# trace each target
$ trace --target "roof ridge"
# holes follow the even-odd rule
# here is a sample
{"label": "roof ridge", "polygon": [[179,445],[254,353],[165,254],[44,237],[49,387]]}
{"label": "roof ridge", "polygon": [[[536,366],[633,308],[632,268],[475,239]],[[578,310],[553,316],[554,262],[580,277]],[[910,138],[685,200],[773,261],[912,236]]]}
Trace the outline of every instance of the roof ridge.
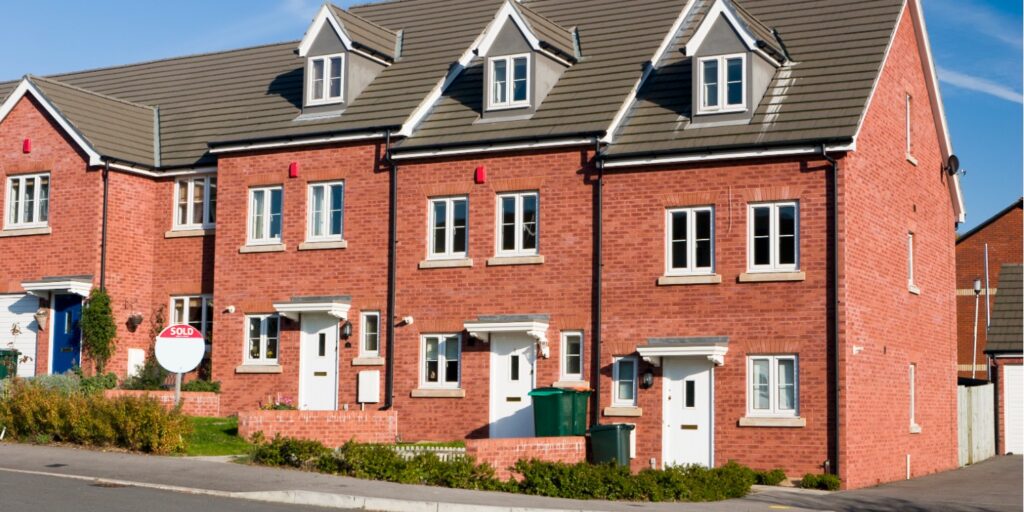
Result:
{"label": "roof ridge", "polygon": [[[336,9],[344,11],[347,15],[353,16],[379,29],[387,31],[396,36],[399,31],[384,26],[372,21],[365,17],[357,14],[348,9],[342,8],[330,2],[329,5],[332,9]],[[366,5],[372,5],[371,3]]]}
{"label": "roof ridge", "polygon": [[43,77],[30,74],[24,76],[31,81],[40,81],[54,84],[65,87],[87,94],[99,97],[131,106],[148,109],[155,111],[156,107],[148,105],[137,103],[94,91],[78,86],[62,81],[47,77]]}

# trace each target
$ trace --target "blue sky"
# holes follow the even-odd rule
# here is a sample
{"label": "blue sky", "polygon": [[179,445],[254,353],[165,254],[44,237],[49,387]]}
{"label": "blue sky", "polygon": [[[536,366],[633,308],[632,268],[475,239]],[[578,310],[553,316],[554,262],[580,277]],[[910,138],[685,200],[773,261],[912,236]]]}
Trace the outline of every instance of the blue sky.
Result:
{"label": "blue sky", "polygon": [[[317,0],[179,0],[162,3],[128,0],[78,1],[34,0],[30,2],[5,2],[0,44],[0,79],[13,79],[27,73],[46,74],[300,39],[321,1]],[[1013,202],[1021,193],[1024,168],[1022,117],[1022,4],[1019,0],[925,0],[925,12],[954,148],[968,174],[962,179],[969,219],[960,231],[968,229]],[[342,7],[355,2],[339,1]]]}

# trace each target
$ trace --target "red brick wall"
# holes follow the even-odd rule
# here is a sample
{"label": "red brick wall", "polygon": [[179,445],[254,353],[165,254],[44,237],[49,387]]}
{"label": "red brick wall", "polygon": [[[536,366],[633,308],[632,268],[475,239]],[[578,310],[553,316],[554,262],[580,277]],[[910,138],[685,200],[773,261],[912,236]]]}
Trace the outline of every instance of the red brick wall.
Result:
{"label": "red brick wall", "polygon": [[[215,417],[220,416],[220,394],[209,392],[181,392],[181,409],[183,414],[190,416]],[[125,396],[140,397],[148,397],[157,401],[168,410],[174,409],[174,391],[147,391],[114,389],[105,391],[104,395],[109,398],[113,398]]]}
{"label": "red brick wall", "polygon": [[398,417],[396,411],[380,411],[376,410],[356,411],[273,411],[256,410],[238,412],[238,435],[249,440],[254,433],[261,432],[268,440],[277,435],[288,437],[317,440],[329,447],[337,447],[351,440],[363,443],[394,443],[397,438],[397,428]]}
{"label": "red brick wall", "polygon": [[535,459],[550,462],[559,462],[572,464],[586,461],[586,438],[582,436],[562,437],[515,438],[499,439],[474,439],[466,441],[466,454],[478,463],[486,463],[494,467],[497,477],[503,480],[515,475],[510,469],[518,460],[531,460]]}
{"label": "red brick wall", "polygon": [[[857,150],[844,162],[840,189],[841,255],[844,281],[842,322],[841,383],[841,477],[849,488],[906,478],[906,456],[911,455],[911,473],[914,477],[956,467],[957,462],[954,220],[947,175],[942,170],[943,162],[910,10],[902,18],[857,142]],[[912,124],[915,165],[907,160],[905,146],[905,94],[913,97]],[[907,233],[914,232],[915,283],[920,289],[920,296],[907,291]],[[922,432],[910,434],[909,364],[916,363],[916,420]]]}
{"label": "red brick wall", "polygon": [[[1024,218],[1021,207],[1017,206],[991,223],[968,237],[958,240],[956,247],[956,286],[958,290],[972,290],[974,279],[981,279],[983,292],[978,303],[977,364],[985,365],[986,329],[986,308],[984,292],[985,280],[985,243],[989,246],[989,283],[992,289],[997,289],[1001,266],[1005,263],[1020,263],[1022,259],[1021,249],[1024,244],[1022,229]],[[958,364],[970,364],[974,347],[974,323],[975,299],[973,292],[965,295],[957,294],[957,318]],[[986,372],[979,368],[976,378],[987,378]],[[971,377],[970,371],[962,371],[958,374],[963,377]],[[994,305],[998,289],[990,298],[990,305]]]}
{"label": "red brick wall", "polygon": [[1007,398],[1004,389],[1004,384],[1005,367],[1009,365],[1014,365],[1019,366],[1024,364],[1024,359],[1020,358],[997,358],[993,360],[994,380],[994,385],[996,386],[997,404],[996,430],[997,434],[996,445],[996,454],[1006,454],[1005,423],[1005,407]]}

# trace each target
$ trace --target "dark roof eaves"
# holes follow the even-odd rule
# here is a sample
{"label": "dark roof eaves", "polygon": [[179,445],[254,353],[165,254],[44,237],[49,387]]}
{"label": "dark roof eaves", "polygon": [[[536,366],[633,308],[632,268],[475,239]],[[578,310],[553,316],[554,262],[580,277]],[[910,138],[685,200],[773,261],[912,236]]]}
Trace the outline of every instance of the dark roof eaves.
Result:
{"label": "dark roof eaves", "polygon": [[[612,153],[605,156],[606,160],[621,160],[646,156],[675,156],[704,153],[708,154],[739,150],[766,149],[775,149],[800,146],[819,146],[825,144],[848,143],[853,141],[852,137],[845,136],[843,137],[786,140],[772,143],[744,144],[735,144],[661,150],[642,150],[618,153]],[[613,141],[610,146],[616,146]],[[765,155],[766,159],[772,155]]]}
{"label": "dark roof eaves", "polygon": [[352,135],[362,133],[371,134],[376,132],[401,129],[401,125],[391,124],[393,125],[385,125],[369,127],[363,127],[351,129],[342,129],[324,130],[298,134],[260,136],[252,137],[246,136],[234,138],[230,138],[214,139],[207,142],[207,146],[211,148],[234,144],[255,143],[266,143],[278,141],[300,141],[319,137],[341,135]]}

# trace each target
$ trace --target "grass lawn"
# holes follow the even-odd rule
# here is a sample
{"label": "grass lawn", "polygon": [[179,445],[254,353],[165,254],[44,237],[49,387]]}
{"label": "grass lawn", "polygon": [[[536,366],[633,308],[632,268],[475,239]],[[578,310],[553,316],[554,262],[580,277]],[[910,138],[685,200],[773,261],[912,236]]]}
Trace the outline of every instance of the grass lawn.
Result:
{"label": "grass lawn", "polygon": [[186,456],[205,456],[238,455],[249,453],[250,444],[237,435],[237,418],[197,417],[192,417],[193,433],[189,436]]}

